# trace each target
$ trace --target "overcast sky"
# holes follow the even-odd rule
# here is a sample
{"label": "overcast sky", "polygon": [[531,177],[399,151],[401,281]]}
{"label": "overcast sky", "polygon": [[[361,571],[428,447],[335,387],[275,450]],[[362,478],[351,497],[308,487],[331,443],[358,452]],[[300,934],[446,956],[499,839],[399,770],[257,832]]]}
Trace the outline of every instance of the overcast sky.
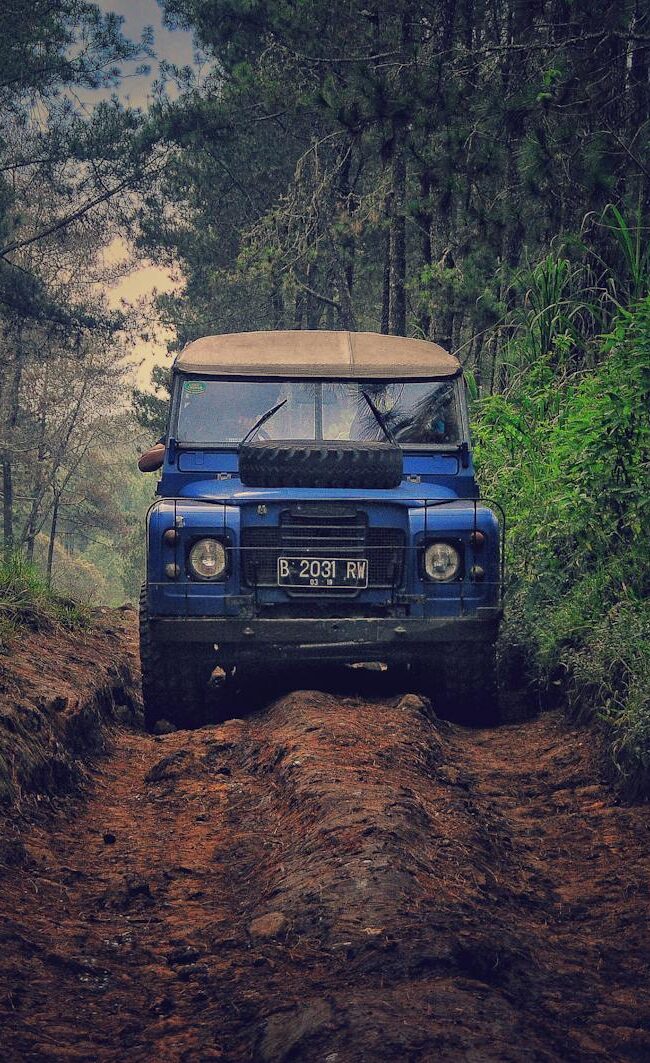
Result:
{"label": "overcast sky", "polygon": [[[171,32],[162,25],[161,9],[155,0],[96,0],[101,10],[115,12],[124,18],[123,31],[126,37],[138,41],[145,26],[153,26],[155,59],[148,62],[151,68],[149,76],[127,76],[116,90],[86,94],[84,101],[90,106],[104,96],[110,96],[113,92],[125,103],[145,108],[151,96],[153,84],[159,74],[159,60],[166,60],[181,66],[194,64],[194,49],[191,34],[181,30]],[[172,290],[173,284],[168,271],[151,264],[140,265],[108,293],[111,305],[119,306],[122,299],[133,302],[143,297],[150,297],[153,291]],[[152,316],[150,324],[157,339],[137,348],[135,356],[143,362],[137,374],[139,386],[148,384],[152,366],[157,362],[168,364],[166,354],[168,334],[159,328]],[[121,241],[117,241],[110,247],[110,258],[117,261],[129,257],[129,248]],[[125,73],[131,73],[137,64],[132,64],[130,72],[125,69]]]}
{"label": "overcast sky", "polygon": [[151,61],[151,74],[147,76],[126,77],[117,91],[118,97],[137,106],[146,106],[153,82],[159,76],[158,60],[164,59],[181,66],[193,64],[195,50],[193,46],[192,35],[184,30],[169,31],[162,24],[162,11],[156,0],[98,0],[98,6],[101,10],[115,12],[124,18],[123,31],[125,36],[135,42],[139,39],[145,27],[149,26],[153,27],[155,39],[154,44],[156,59]]}

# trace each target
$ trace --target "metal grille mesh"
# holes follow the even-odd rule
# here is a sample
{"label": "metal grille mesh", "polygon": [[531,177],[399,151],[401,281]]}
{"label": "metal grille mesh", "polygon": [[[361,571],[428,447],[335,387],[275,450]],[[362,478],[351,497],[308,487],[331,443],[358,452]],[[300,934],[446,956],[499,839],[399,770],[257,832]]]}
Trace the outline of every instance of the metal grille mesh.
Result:
{"label": "metal grille mesh", "polygon": [[348,559],[368,557],[368,586],[378,588],[399,585],[403,574],[405,537],[401,529],[367,526],[364,514],[355,513],[352,517],[339,514],[330,516],[303,514],[295,515],[287,512],[282,514],[280,527],[267,528],[256,527],[242,529],[242,560],[244,581],[250,586],[277,586],[277,561],[279,557],[319,557]]}

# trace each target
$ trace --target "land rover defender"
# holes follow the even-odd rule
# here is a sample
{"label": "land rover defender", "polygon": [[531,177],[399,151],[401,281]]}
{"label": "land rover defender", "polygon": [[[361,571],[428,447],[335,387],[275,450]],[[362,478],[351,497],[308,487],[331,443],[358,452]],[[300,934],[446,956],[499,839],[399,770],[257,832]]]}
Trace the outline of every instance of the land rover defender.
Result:
{"label": "land rover defender", "polygon": [[315,331],[274,331],[212,336],[192,342],[176,357],[168,429],[165,442],[140,467],[163,467],[155,501],[147,516],[147,573],[141,601],[141,651],[145,718],[150,727],[163,717],[180,727],[204,720],[209,679],[218,666],[226,676],[266,662],[379,662],[402,667],[410,689],[426,693],[438,713],[470,725],[495,724],[498,713],[494,647],[501,615],[503,524],[497,509],[480,500],[473,469],[464,382],[459,361],[432,342],[366,333]]}

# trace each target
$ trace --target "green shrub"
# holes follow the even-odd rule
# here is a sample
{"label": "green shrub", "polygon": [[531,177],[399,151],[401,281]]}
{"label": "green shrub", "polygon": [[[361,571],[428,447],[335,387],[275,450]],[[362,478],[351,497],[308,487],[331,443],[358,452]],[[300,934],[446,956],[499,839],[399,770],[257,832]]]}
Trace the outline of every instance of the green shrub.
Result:
{"label": "green shrub", "polygon": [[628,310],[620,309],[608,336],[581,343],[578,359],[572,333],[553,334],[546,349],[523,333],[511,342],[505,358],[519,369],[507,393],[476,402],[477,460],[485,493],[497,498],[507,511],[510,528],[507,552],[509,576],[506,640],[528,647],[529,678],[548,694],[561,689],[574,715],[598,721],[606,736],[610,765],[627,793],[637,797],[650,794],[650,615],[648,604],[650,585],[647,532],[650,522],[650,297]]}

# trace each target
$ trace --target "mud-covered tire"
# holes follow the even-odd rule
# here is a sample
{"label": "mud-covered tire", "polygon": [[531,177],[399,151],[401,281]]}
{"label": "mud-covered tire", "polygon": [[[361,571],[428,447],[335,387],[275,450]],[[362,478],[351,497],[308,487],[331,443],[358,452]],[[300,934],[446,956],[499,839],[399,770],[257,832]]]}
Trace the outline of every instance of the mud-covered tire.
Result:
{"label": "mud-covered tire", "polygon": [[153,636],[149,619],[146,586],[142,587],[140,598],[139,623],[143,710],[146,729],[152,731],[159,720],[165,720],[179,728],[199,726],[208,721],[208,682],[212,669],[212,664],[203,647],[186,644],[177,646],[161,645]]}
{"label": "mud-covered tire", "polygon": [[403,476],[402,450],[387,443],[379,442],[318,442],[282,443],[256,440],[242,445],[239,455],[239,473],[243,484],[253,487],[340,487],[381,489],[398,487]]}
{"label": "mud-covered tire", "polygon": [[500,719],[496,650],[493,644],[484,642],[474,643],[448,643],[444,650],[444,657],[439,664],[434,660],[429,662],[419,661],[414,665],[413,671],[419,691],[429,698],[436,713],[444,718],[468,727],[493,727],[499,725]]}

